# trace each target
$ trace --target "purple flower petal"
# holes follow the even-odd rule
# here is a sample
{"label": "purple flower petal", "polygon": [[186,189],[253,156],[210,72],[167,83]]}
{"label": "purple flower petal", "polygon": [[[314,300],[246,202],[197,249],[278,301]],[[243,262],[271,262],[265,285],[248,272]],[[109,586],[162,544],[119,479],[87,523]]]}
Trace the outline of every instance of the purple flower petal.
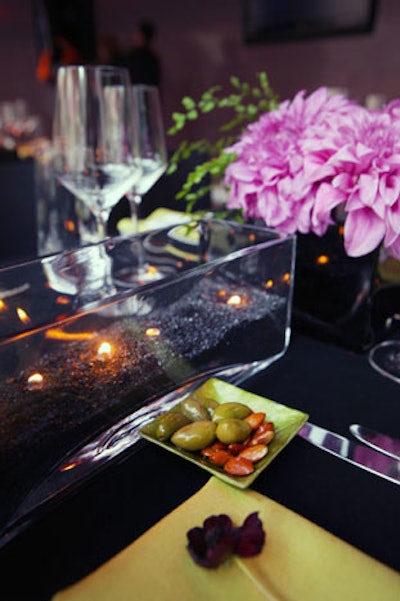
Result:
{"label": "purple flower petal", "polygon": [[244,521],[241,527],[235,528],[229,516],[223,514],[211,516],[204,521],[202,528],[198,527],[193,528],[187,532],[188,543],[187,548],[190,555],[197,564],[203,567],[212,569],[217,567],[230,556],[235,553],[243,557],[250,557],[260,553],[265,541],[265,533],[257,513],[251,513]]}
{"label": "purple flower petal", "polygon": [[236,538],[236,534],[229,516],[222,514],[217,516],[211,516],[204,521],[203,528],[197,527],[192,529],[187,533],[188,541],[187,549],[193,560],[199,565],[206,568],[215,568],[228,557],[232,554],[235,546]]}
{"label": "purple flower petal", "polygon": [[242,525],[238,530],[238,538],[235,549],[236,554],[242,557],[251,557],[260,553],[264,545],[266,536],[261,521],[258,517],[258,513],[254,512],[247,517]]}

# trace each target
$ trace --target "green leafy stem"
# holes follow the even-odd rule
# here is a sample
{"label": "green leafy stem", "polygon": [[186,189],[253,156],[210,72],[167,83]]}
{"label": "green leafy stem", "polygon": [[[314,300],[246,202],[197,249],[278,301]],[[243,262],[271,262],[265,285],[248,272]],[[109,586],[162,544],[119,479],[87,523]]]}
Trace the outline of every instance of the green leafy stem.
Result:
{"label": "green leafy stem", "polygon": [[171,174],[176,171],[181,161],[189,159],[193,153],[207,156],[207,160],[198,164],[188,175],[181,189],[176,195],[176,199],[184,199],[186,203],[186,211],[191,212],[198,199],[206,195],[212,187],[212,183],[203,183],[207,181],[214,182],[222,179],[227,166],[235,159],[235,154],[225,150],[236,141],[238,136],[248,124],[256,120],[262,113],[278,108],[278,98],[271,88],[266,74],[262,72],[257,74],[258,84],[254,85],[241,81],[237,76],[230,77],[230,83],[233,89],[228,95],[223,95],[221,86],[215,86],[205,91],[197,101],[186,95],[181,102],[184,111],[172,113],[172,118],[174,123],[167,133],[172,136],[183,130],[188,123],[193,122],[215,110],[222,110],[230,112],[228,121],[219,127],[219,138],[215,141],[203,139],[193,141],[183,140],[171,157],[167,173]]}

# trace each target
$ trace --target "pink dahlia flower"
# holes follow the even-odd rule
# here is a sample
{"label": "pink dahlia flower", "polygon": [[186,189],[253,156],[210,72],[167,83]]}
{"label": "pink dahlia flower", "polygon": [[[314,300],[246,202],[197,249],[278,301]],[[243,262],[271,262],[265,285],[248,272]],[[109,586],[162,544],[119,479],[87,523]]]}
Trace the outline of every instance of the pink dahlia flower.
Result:
{"label": "pink dahlia flower", "polygon": [[[313,181],[307,168],[313,170],[319,168],[318,159],[322,166],[335,150],[335,146],[330,147],[324,140],[328,132],[336,129],[343,118],[355,109],[355,105],[340,95],[329,96],[325,87],[321,88],[306,98],[304,91],[299,92],[291,102],[287,101],[283,102],[278,109],[264,114],[258,121],[248,126],[237,143],[226,150],[236,155],[236,160],[227,167],[225,177],[225,184],[231,189],[226,207],[242,209],[245,217],[262,219],[267,225],[287,233],[312,231],[319,235],[323,234],[332,221],[329,213],[321,214],[319,221],[312,218],[319,183]],[[321,146],[319,153],[313,155],[313,162],[311,166],[306,164],[307,155],[303,148],[304,141],[310,137]]]}
{"label": "pink dahlia flower", "polygon": [[344,240],[346,252],[351,256],[361,256],[372,251],[382,243],[390,256],[400,259],[400,101],[394,101],[380,111],[370,111],[338,95],[328,96],[326,88],[321,88],[305,99],[304,92],[298,93],[292,102],[284,101],[277,110],[265,114],[256,122],[250,125],[235,144],[227,150],[237,157],[226,169],[225,182],[230,189],[227,207],[242,209],[245,217],[262,219],[268,226],[287,233],[315,233],[322,236],[333,221],[331,212],[341,204],[345,210]]}
{"label": "pink dahlia flower", "polygon": [[[382,243],[390,255],[400,260],[400,123],[399,106],[392,105],[385,111],[369,111],[365,109],[353,112],[348,123],[344,123],[337,131],[330,134],[329,149],[331,154],[324,165],[314,169],[309,181],[319,182],[312,218],[316,223],[323,222],[335,207],[343,205],[345,210],[344,241],[347,254],[351,256],[359,256],[369,253]],[[313,152],[318,162],[320,149],[314,150],[312,141],[308,143],[309,163],[313,163]],[[337,148],[332,154],[332,146]]]}

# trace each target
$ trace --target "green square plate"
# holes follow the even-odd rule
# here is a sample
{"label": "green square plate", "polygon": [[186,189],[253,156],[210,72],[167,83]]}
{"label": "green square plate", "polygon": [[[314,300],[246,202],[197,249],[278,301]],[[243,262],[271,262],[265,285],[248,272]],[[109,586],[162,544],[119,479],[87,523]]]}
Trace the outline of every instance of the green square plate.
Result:
{"label": "green square plate", "polygon": [[[300,411],[246,391],[216,378],[211,378],[196,390],[196,398],[202,397],[211,398],[220,403],[227,402],[239,402],[248,406],[255,412],[266,412],[266,420],[274,422],[275,430],[275,439],[268,445],[269,451],[267,455],[255,465],[255,469],[252,474],[245,476],[234,476],[227,473],[223,469],[212,465],[197,452],[185,451],[166,441],[161,441],[150,434],[152,421],[148,423],[141,431],[141,435],[146,439],[196,464],[222,480],[239,488],[247,488],[293,438],[310,416]],[[178,404],[183,399],[179,399]]]}

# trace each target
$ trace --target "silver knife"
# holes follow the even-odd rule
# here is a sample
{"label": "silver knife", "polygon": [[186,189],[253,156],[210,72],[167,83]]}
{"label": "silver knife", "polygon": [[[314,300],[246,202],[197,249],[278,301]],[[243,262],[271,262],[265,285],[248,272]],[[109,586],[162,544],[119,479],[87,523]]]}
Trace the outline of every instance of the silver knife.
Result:
{"label": "silver knife", "polygon": [[351,432],[357,439],[371,447],[395,459],[400,460],[400,439],[392,437],[361,425],[359,424],[352,424],[349,428]]}
{"label": "silver knife", "polygon": [[400,484],[400,461],[391,458],[362,444],[356,443],[342,436],[308,422],[299,430],[298,435],[319,448],[324,450],[348,462],[372,473],[380,476],[396,484]]}

